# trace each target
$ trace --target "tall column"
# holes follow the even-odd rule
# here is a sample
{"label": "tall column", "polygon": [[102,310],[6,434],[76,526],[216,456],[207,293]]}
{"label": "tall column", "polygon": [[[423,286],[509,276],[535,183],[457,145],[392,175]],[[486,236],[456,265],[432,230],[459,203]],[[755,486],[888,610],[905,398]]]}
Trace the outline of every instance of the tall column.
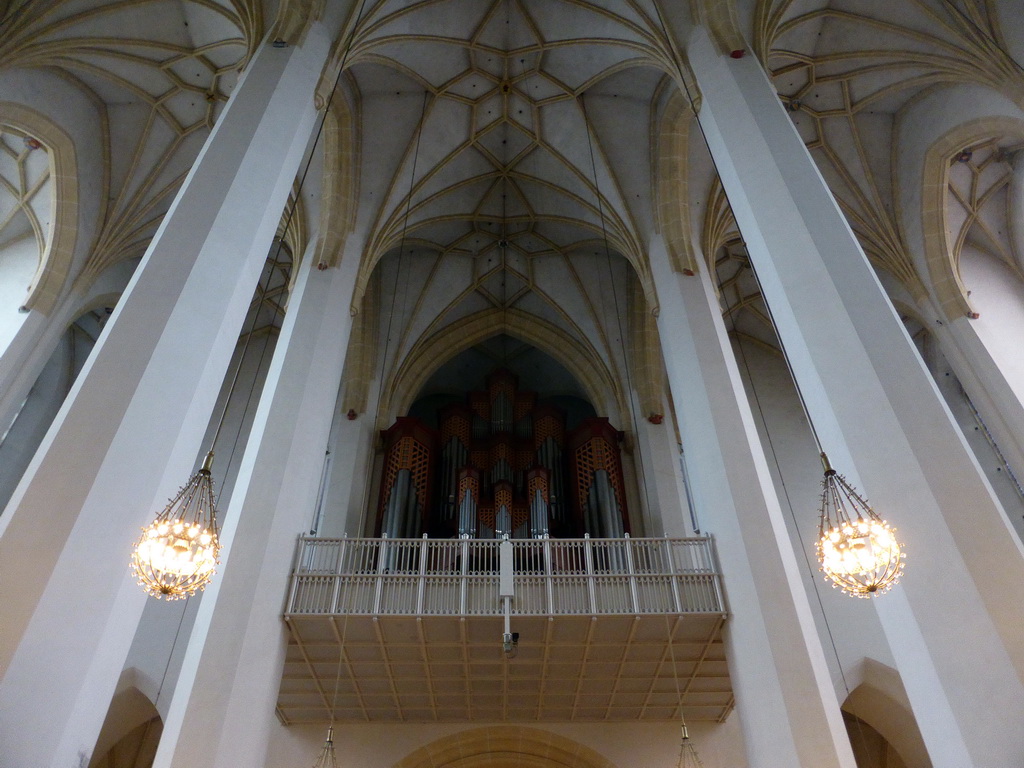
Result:
{"label": "tall column", "polygon": [[699,117],[732,207],[818,433],[835,466],[865,493],[879,512],[897,526],[910,554],[902,586],[874,602],[935,768],[1018,765],[1024,755],[1024,732],[1004,725],[1024,717],[1024,640],[1019,629],[1024,618],[1024,553],[1003,512],[803,142],[782,107],[775,90],[756,58],[733,59],[719,54],[703,30],[691,35],[689,57],[704,99]]}
{"label": "tall column", "polygon": [[663,241],[658,237],[651,244],[650,263],[659,299],[658,324],[692,484],[690,490],[706,529],[713,534],[721,563],[730,613],[725,640],[731,678],[750,768],[824,768],[833,767],[854,768],[854,760],[780,507],[716,299],[706,273],[689,278],[673,271]]}
{"label": "tall column", "polygon": [[280,616],[297,535],[305,533],[320,489],[322,464],[351,327],[350,307],[360,253],[346,251],[339,268],[318,272],[312,254],[313,244],[303,263],[267,377],[228,509],[222,535],[222,571],[204,593],[154,764],[158,768],[232,768],[263,765],[281,679],[288,634]]}
{"label": "tall column", "polygon": [[255,286],[314,122],[313,92],[328,51],[327,37],[315,28],[301,48],[259,48],[162,223],[133,279],[0,520],[0,669],[5,670],[0,686],[0,766],[14,768],[76,765],[91,752],[146,598],[128,574],[127,559],[141,526],[149,521],[190,473]]}
{"label": "tall column", "polygon": [[339,537],[343,535],[358,537],[367,535],[364,529],[368,517],[372,518],[376,512],[367,487],[374,455],[374,411],[368,409],[351,421],[340,411],[337,417],[328,481],[325,491],[319,534],[326,537]]}
{"label": "tall column", "polygon": [[632,510],[643,510],[644,535],[682,537],[693,535],[688,493],[683,479],[673,413],[662,403],[662,422],[652,423],[646,418],[640,418],[635,425],[637,433],[636,448],[632,454],[633,464],[639,475],[636,479],[635,487],[641,489],[641,494]]}

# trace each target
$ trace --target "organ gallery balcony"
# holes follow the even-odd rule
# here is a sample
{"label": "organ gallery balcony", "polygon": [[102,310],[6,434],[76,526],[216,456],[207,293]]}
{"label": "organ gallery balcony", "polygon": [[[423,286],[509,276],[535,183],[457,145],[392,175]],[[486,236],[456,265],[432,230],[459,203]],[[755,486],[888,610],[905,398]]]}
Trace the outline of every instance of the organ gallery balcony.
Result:
{"label": "organ gallery balcony", "polygon": [[655,721],[677,719],[681,704],[687,719],[723,720],[733,705],[721,638],[726,609],[711,539],[426,539],[323,539],[302,537],[299,541],[284,616],[291,635],[278,702],[278,715],[284,723],[328,722],[332,715],[340,722]]}

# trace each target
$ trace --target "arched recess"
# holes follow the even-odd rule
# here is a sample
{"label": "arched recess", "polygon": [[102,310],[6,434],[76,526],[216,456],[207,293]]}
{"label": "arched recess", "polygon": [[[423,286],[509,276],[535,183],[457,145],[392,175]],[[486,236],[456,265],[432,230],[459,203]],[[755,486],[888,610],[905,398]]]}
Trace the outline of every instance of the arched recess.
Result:
{"label": "arched recess", "polygon": [[41,254],[37,269],[31,281],[24,304],[25,310],[35,310],[47,314],[52,310],[69,276],[74,252],[78,225],[78,171],[76,150],[71,136],[40,113],[21,104],[0,101],[0,114],[4,123],[27,133],[45,145],[50,152],[53,189],[53,208],[45,252]]}
{"label": "arched recess", "polygon": [[431,336],[419,340],[407,356],[383,394],[378,413],[379,428],[385,428],[396,415],[406,412],[432,373],[446,360],[491,337],[502,333],[522,339],[548,354],[562,364],[579,382],[598,411],[615,416],[621,426],[630,424],[630,413],[623,392],[594,348],[587,342],[582,341],[538,317],[515,309],[492,309],[476,313],[452,323]]}
{"label": "arched recess", "polygon": [[[890,667],[867,657],[861,665],[860,674],[862,681],[848,696],[842,706],[844,712],[865,723],[896,751],[907,768],[931,768],[932,764],[912,711],[898,672]],[[858,728],[858,723],[854,721],[849,723],[851,742],[862,742],[853,746],[868,750],[871,746],[871,734]]]}
{"label": "arched recess", "polygon": [[922,186],[922,223],[925,257],[933,294],[945,319],[950,320],[966,315],[972,316],[976,311],[969,299],[968,291],[962,280],[955,253],[950,243],[947,216],[947,201],[950,159],[964,148],[996,136],[1024,137],[1024,121],[1007,116],[990,116],[965,122],[944,134],[929,147],[924,157]]}
{"label": "arched recess", "polygon": [[441,738],[416,750],[397,763],[393,768],[515,768],[526,766],[533,768],[616,768],[612,763],[593,750],[575,741],[547,731],[521,726],[491,726],[461,732]]}
{"label": "arched recess", "polygon": [[147,696],[129,682],[132,676],[131,670],[122,674],[121,683],[110,704],[88,768],[148,768],[152,765],[162,732],[163,722],[156,708]]}

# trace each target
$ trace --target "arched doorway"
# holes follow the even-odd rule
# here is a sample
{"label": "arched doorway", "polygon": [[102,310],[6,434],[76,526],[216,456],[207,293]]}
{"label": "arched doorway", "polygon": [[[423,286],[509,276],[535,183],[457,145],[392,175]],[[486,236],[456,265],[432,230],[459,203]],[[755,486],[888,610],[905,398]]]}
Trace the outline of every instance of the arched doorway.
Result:
{"label": "arched doorway", "polygon": [[491,768],[555,768],[615,768],[613,764],[593,750],[565,737],[539,729],[517,726],[492,726],[465,731],[442,738],[416,750],[397,763],[393,768]]}

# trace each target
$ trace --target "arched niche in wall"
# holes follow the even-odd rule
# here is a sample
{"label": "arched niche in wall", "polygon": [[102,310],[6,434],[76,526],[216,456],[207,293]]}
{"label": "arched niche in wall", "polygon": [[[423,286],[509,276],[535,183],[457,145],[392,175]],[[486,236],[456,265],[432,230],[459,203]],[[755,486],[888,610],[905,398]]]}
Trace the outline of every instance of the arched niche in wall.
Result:
{"label": "arched niche in wall", "polygon": [[932,764],[909,703],[898,672],[890,667],[871,659],[864,659],[862,667],[863,681],[851,692],[841,706],[858,768],[931,768]]}
{"label": "arched niche in wall", "polygon": [[464,731],[443,737],[414,751],[392,768],[517,768],[524,766],[541,768],[614,768],[612,763],[593,750],[580,743],[548,731],[521,726],[491,726]]}
{"label": "arched niche in wall", "polygon": [[409,409],[383,432],[384,451],[374,533],[394,537],[436,536],[537,538],[545,536],[578,537],[584,534],[617,539],[630,531],[626,481],[620,451],[622,435],[611,421],[596,409],[575,376],[548,353],[506,334],[497,334],[459,352],[431,372]]}
{"label": "arched niche in wall", "polygon": [[88,768],[148,768],[152,766],[163,729],[163,722],[153,703],[136,687],[128,685],[122,688],[113,696]]}
{"label": "arched niche in wall", "polygon": [[[6,283],[4,272],[11,247],[20,242],[33,245],[34,264],[19,264],[20,269],[15,269],[19,282],[27,272],[28,279],[10,289],[19,292],[22,298],[14,308],[35,309],[47,313],[52,309],[69,275],[77,231],[78,203],[77,165],[75,148],[70,136],[41,114],[20,104],[0,102],[4,123],[0,128],[0,271],[0,278]],[[10,340],[0,326],[0,346]]]}

